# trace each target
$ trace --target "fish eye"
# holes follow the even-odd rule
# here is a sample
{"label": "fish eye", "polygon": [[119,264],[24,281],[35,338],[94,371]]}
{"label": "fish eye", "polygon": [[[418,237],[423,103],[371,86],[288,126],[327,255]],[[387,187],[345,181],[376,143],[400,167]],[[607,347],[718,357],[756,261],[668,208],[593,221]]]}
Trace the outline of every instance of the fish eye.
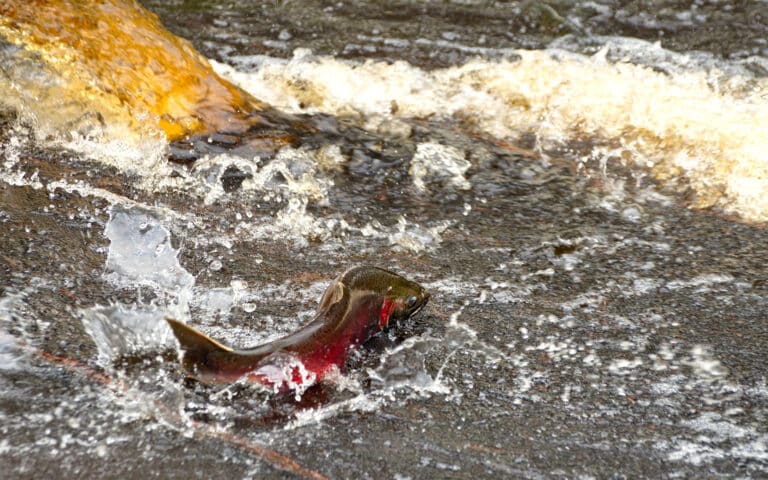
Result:
{"label": "fish eye", "polygon": [[406,306],[409,308],[411,308],[417,304],[418,298],[415,296],[409,296],[406,300]]}

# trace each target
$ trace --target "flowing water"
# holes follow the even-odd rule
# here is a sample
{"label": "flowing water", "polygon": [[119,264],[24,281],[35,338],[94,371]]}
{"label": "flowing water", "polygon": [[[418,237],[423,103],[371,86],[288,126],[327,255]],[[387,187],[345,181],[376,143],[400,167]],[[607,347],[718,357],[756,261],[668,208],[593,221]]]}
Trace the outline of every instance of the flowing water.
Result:
{"label": "flowing water", "polygon": [[[57,104],[61,80],[9,42],[0,43],[0,108],[0,465],[11,478],[67,477],[252,478],[444,478],[763,477],[768,475],[768,282],[765,228],[768,210],[768,2],[664,2],[650,10],[644,2],[291,2],[144,2],[172,32],[191,41],[220,75],[276,109],[264,129],[193,136],[169,143],[158,133],[106,115],[83,96]],[[180,319],[231,345],[252,345],[286,335],[310,319],[326,286],[338,273],[358,263],[388,267],[426,286],[433,298],[420,316],[367,343],[334,381],[285,393],[245,382],[207,387],[185,377],[165,316]],[[291,138],[265,145],[264,138]]]}

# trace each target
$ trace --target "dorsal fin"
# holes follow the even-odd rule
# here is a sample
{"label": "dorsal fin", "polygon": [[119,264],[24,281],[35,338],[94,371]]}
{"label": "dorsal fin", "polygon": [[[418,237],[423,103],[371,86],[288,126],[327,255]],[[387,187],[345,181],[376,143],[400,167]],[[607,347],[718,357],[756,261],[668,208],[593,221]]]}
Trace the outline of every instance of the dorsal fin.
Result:
{"label": "dorsal fin", "polygon": [[201,332],[174,319],[165,318],[184,352],[183,361],[185,367],[191,369],[196,367],[204,371],[207,366],[207,361],[209,354],[219,352],[233,352],[233,349],[224,345],[209,337]]}
{"label": "dorsal fin", "polygon": [[338,278],[327,288],[322,297],[318,306],[318,312],[326,311],[333,305],[339,302],[344,296],[346,286]]}

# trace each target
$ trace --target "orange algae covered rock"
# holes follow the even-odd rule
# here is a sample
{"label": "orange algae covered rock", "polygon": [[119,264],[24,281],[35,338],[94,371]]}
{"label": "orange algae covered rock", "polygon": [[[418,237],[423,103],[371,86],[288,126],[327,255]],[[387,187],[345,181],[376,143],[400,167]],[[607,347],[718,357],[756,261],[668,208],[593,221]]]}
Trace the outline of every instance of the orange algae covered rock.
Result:
{"label": "orange algae covered rock", "polygon": [[[16,46],[15,61],[0,66],[11,79],[12,86],[30,107],[39,116],[91,115],[103,122],[127,124],[134,131],[162,131],[169,140],[176,140],[186,135],[218,131],[241,132],[249,128],[248,113],[263,107],[256,99],[218,76],[204,57],[197,52],[189,42],[173,35],[163,27],[156,16],[132,0],[27,0],[23,2],[0,1],[0,38]],[[31,63],[37,66],[31,73],[24,73]],[[40,83],[40,71],[47,80]]]}

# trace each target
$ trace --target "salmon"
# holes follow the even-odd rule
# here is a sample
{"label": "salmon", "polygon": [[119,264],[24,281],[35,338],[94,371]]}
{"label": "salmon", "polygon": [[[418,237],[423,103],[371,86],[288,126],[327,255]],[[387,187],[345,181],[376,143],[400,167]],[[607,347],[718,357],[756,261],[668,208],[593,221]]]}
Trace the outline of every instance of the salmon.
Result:
{"label": "salmon", "polygon": [[332,282],[323,295],[314,318],[295,332],[274,341],[253,347],[239,349],[228,346],[177,320],[166,319],[181,347],[183,366],[195,377],[203,382],[218,383],[235,381],[245,376],[250,380],[277,388],[296,385],[304,387],[323,380],[329,373],[341,371],[349,354],[362,344],[392,324],[413,317],[426,305],[431,296],[420,285],[392,272],[377,267],[361,266],[347,270]]}

